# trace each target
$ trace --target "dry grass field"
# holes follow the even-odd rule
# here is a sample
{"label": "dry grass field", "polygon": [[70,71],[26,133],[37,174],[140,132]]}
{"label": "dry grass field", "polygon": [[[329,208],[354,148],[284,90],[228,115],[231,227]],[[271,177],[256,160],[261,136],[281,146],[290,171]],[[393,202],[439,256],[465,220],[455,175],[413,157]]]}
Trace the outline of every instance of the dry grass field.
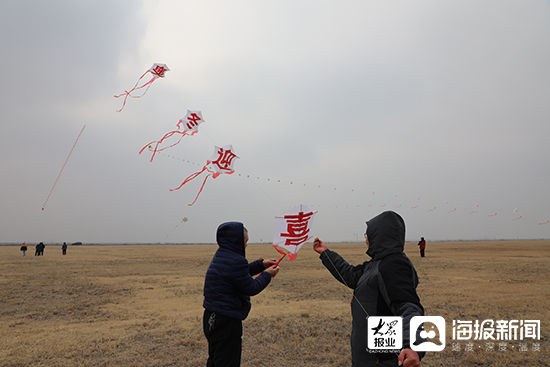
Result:
{"label": "dry grass field", "polygon": [[[89,246],[69,247],[67,256],[62,256],[60,246],[47,246],[43,257],[33,257],[34,247],[23,258],[17,246],[0,246],[0,366],[118,366],[205,366],[207,345],[202,332],[202,279],[217,245],[196,245],[174,246],[157,245],[153,246]],[[422,366],[550,366],[549,340],[550,336],[550,241],[490,241],[492,242],[428,243],[427,258],[419,258],[416,243],[407,243],[406,250],[420,276],[419,295],[428,315],[442,315],[447,321],[447,348],[442,353],[428,353]],[[244,325],[242,366],[293,366],[297,367],[350,366],[349,336],[351,325],[349,305],[351,291],[334,280],[307,244],[294,262],[284,260],[279,274],[264,292],[252,299],[252,310]],[[485,344],[474,344],[474,351],[453,351],[449,345],[452,319],[541,319],[540,351],[518,351],[518,344],[511,342],[507,351],[485,351]],[[352,263],[365,262],[364,244],[327,244]],[[250,245],[247,249],[248,260],[277,255],[269,245]]]}

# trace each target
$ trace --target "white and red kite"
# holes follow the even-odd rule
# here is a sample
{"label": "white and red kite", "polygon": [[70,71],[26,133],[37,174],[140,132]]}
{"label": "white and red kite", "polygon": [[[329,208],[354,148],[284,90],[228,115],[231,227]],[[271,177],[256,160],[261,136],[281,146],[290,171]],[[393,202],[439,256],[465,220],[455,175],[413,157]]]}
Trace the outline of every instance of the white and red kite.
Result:
{"label": "white and red kite", "polygon": [[273,242],[273,246],[279,253],[283,255],[278,261],[277,266],[286,255],[291,260],[296,259],[298,252],[305,242],[312,238],[310,231],[311,220],[312,220],[317,211],[309,210],[307,207],[300,205],[300,207],[288,212],[281,216],[275,217],[275,234]]}
{"label": "white and red kite", "polygon": [[[205,121],[203,118],[201,111],[195,111],[187,110],[186,116],[178,121],[177,126],[177,130],[171,131],[165,134],[160,140],[151,142],[145,145],[139,152],[140,155],[147,147],[153,152],[150,161],[152,162],[157,152],[170,148],[178,144],[185,135],[189,135],[191,136],[197,133],[199,124]],[[179,135],[179,140],[169,143],[170,138]],[[166,144],[166,146],[162,145]]]}
{"label": "white and red kite", "polygon": [[215,150],[213,154],[204,166],[202,170],[194,173],[189,176],[176,188],[169,190],[172,191],[178,190],[188,182],[194,179],[204,172],[208,172],[193,202],[189,206],[194,205],[203,189],[208,178],[212,176],[213,180],[222,174],[232,174],[235,172],[233,168],[235,158],[240,158],[234,153],[232,145],[227,145],[222,148],[215,146]]}
{"label": "white and red kite", "polygon": [[[142,75],[137,81],[133,88],[128,91],[126,90],[122,93],[113,97],[118,98],[124,96],[124,100],[122,106],[117,112],[121,112],[125,105],[128,97],[135,98],[139,98],[143,96],[147,91],[153,82],[158,78],[162,78],[165,76],[165,72],[170,70],[166,64],[160,64],[156,63]],[[139,84],[142,80],[149,72],[153,77],[148,81],[142,84]],[[145,89],[142,94],[136,95],[132,95],[133,92],[143,89],[144,87]]]}

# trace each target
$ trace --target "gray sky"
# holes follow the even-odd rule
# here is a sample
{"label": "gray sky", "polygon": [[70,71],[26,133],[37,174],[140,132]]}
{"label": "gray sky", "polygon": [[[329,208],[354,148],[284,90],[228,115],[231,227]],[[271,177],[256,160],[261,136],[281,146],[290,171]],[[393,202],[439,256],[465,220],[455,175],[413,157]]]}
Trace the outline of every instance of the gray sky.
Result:
{"label": "gray sky", "polygon": [[[366,220],[389,208],[405,217],[408,241],[423,236],[430,240],[513,238],[550,238],[550,224],[540,225],[550,219],[550,119],[550,3],[546,1],[228,1],[48,1],[0,1],[0,37],[3,51],[0,143],[0,242],[214,242],[217,225],[228,220],[242,221],[249,229],[252,241],[272,241],[275,216],[301,203],[318,210],[312,233],[328,241],[361,240]],[[173,192],[168,191],[201,167],[217,146],[232,144],[240,158],[235,164],[236,174],[209,181],[195,206],[189,207],[202,183],[200,178]],[[146,143],[174,129],[187,110],[201,110],[206,121],[197,133],[169,150],[151,162],[137,152]],[[129,100],[122,113],[115,112],[121,103],[112,96],[129,88],[155,62],[170,66],[165,78],[155,81],[144,98]],[[87,125],[43,213],[40,209],[83,124]]]}

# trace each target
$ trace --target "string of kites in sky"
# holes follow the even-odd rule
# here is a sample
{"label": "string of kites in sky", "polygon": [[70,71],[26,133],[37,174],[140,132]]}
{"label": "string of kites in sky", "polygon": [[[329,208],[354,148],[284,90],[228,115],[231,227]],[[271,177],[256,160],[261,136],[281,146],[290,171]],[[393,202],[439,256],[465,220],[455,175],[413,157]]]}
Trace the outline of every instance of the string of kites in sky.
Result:
{"label": "string of kites in sky", "polygon": [[[251,181],[252,182],[292,185],[296,187],[301,187],[309,189],[313,189],[343,192],[352,192],[362,196],[366,204],[357,204],[353,206],[358,207],[379,208],[408,209],[420,212],[433,213],[442,213],[450,215],[460,213],[475,216],[486,216],[487,218],[500,217],[507,217],[513,221],[519,221],[525,219],[518,208],[508,211],[501,210],[497,211],[485,208],[478,203],[474,203],[469,206],[458,207],[452,206],[449,200],[445,200],[439,205],[430,205],[419,195],[412,200],[403,199],[400,194],[394,194],[390,197],[385,198],[373,191],[365,192],[352,188],[345,188],[328,185],[324,185],[300,182],[294,179],[259,176],[258,174],[240,172],[235,175]],[[200,166],[197,162],[169,153],[162,153],[163,157],[179,161],[186,164]],[[542,225],[550,224],[550,220],[539,221],[535,224]],[[375,204],[376,199],[382,200]]]}
{"label": "string of kites in sky", "polygon": [[[275,238],[273,242],[274,248],[283,256],[277,261],[277,265],[286,257],[293,261],[296,257],[297,253],[304,243],[311,239],[309,224],[316,211],[308,211],[301,206],[300,208],[275,218],[276,222]],[[193,206],[197,201],[209,177],[215,179],[224,174],[232,175],[235,171],[233,167],[235,160],[239,158],[230,144],[222,147],[215,146],[213,154],[204,162],[201,170],[195,172],[186,177],[177,187],[170,189],[170,191],[177,191],[189,182],[194,180],[205,173],[204,178],[195,199],[187,206]],[[139,151],[140,155],[147,151],[152,153],[149,161],[153,162],[156,155],[179,144],[185,136],[193,136],[199,132],[199,125],[205,122],[201,111],[187,110],[186,115],[176,123],[176,129],[165,133],[160,139],[151,141],[144,145]],[[113,97],[118,98],[124,97],[123,104],[117,112],[121,112],[126,104],[127,98],[141,98],[157,78],[162,78],[169,69],[165,64],[155,64],[139,78],[133,88]],[[153,77],[148,81],[142,84],[142,79],[150,72]],[[137,91],[142,92],[141,94],[132,94]],[[186,222],[187,216],[181,221]]]}
{"label": "string of kites in sky", "polygon": [[[204,164],[201,170],[193,173],[183,180],[180,185],[169,191],[176,191],[181,189],[184,185],[198,177],[203,173],[207,172],[196,196],[192,203],[187,205],[193,206],[197,201],[209,177],[215,179],[223,174],[232,174],[236,171],[233,168],[235,158],[239,158],[230,144],[223,147],[214,146],[214,152]],[[187,114],[177,122],[176,129],[166,133],[158,140],[147,143],[139,152],[141,155],[145,150],[152,151],[150,161],[151,163],[157,154],[180,143],[184,136],[192,136],[198,132],[198,128],[201,123],[205,122],[201,111],[197,111],[187,110]],[[140,98],[145,95],[155,80],[165,77],[165,73],[170,70],[166,64],[154,63],[151,67],[140,76],[132,88],[114,96],[116,98],[124,97],[122,107],[116,111],[121,112],[125,106],[128,97],[135,98]],[[518,207],[513,210],[515,216],[511,219],[515,221],[523,220],[523,216],[519,214]],[[479,213],[479,204],[475,203],[474,210],[469,211],[471,215]],[[496,217],[500,212],[494,211],[487,215],[489,217]],[[426,211],[431,213],[438,210],[438,206],[434,206]],[[550,219],[536,223],[539,225],[545,225],[550,223]],[[449,214],[457,212],[458,208],[454,207],[446,212]],[[173,136],[180,137],[174,142],[168,142]],[[142,81],[150,73],[152,78],[145,82]],[[417,204],[410,207],[412,209],[418,209],[419,205]],[[403,204],[399,204],[396,208],[400,208]],[[380,208],[386,207],[385,202]],[[450,202],[445,201],[445,206]],[[291,180],[289,184],[294,184]],[[373,205],[369,203],[369,208]],[[399,196],[395,193],[394,197]],[[256,176],[258,180],[261,177]],[[266,181],[270,181],[269,177]]]}
{"label": "string of kites in sky", "polygon": [[[204,174],[202,183],[193,201],[187,205],[192,207],[199,198],[209,178],[215,179],[222,175],[235,173],[234,164],[239,157],[231,145],[215,146],[214,151],[208,159],[202,164],[182,159],[164,152],[180,143],[186,135],[190,137],[199,132],[199,127],[205,120],[201,111],[188,109],[186,115],[177,122],[175,129],[165,133],[157,140],[148,141],[139,151],[140,155],[146,152],[150,153],[149,161],[153,162],[157,155],[162,154],[170,158],[178,160],[203,167],[189,175],[177,186],[169,191],[179,191],[183,186]],[[304,243],[311,239],[310,230],[311,222],[317,211],[301,205],[275,217],[275,233],[273,241],[273,248],[283,256],[277,261],[277,265],[286,257],[290,260],[296,259],[297,254]],[[114,98],[122,98],[122,104],[116,112],[122,112],[129,98],[137,99],[144,96],[156,80],[165,77],[166,72],[170,70],[166,64],[155,63],[139,77],[132,88],[114,96]],[[42,207],[43,212],[55,188],[84,130],[84,125],[65,160],[59,173],[54,182]],[[446,210],[449,215],[461,211],[456,207],[448,208],[449,201],[445,199],[443,207],[434,205],[423,209],[430,213],[439,212]],[[247,174],[237,173],[240,177],[259,180],[276,183],[285,183],[285,180],[268,178]],[[412,210],[422,210],[421,196],[418,196],[416,202],[408,207]],[[476,203],[471,209],[467,209],[470,215],[480,214],[480,204]],[[512,221],[519,221],[523,219],[518,208],[514,208]],[[495,217],[499,216],[499,211],[490,211],[487,217]],[[183,217],[176,227],[187,222],[189,218]],[[536,222],[539,226],[549,224],[550,220]],[[304,187],[309,186],[321,189],[321,185],[304,184]],[[380,208],[388,207],[387,202],[376,205]],[[394,207],[398,209],[403,207],[403,202]],[[288,180],[289,185],[294,185],[295,180]],[[394,200],[399,198],[399,194],[393,194]],[[374,203],[369,203],[367,207],[375,207]],[[151,78],[146,80],[149,73]],[[355,193],[355,188],[350,190]],[[376,194],[373,190],[372,197]],[[331,189],[337,190],[336,186]]]}

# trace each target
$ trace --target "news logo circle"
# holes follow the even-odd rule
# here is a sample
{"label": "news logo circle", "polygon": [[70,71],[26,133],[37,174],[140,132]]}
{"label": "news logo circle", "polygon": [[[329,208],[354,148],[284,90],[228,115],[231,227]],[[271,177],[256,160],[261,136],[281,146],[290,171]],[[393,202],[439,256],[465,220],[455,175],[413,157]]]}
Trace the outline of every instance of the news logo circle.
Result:
{"label": "news logo circle", "polygon": [[442,351],[445,347],[446,334],[445,331],[445,321],[443,317],[439,316],[413,316],[410,321],[410,348],[419,352],[434,352]]}

